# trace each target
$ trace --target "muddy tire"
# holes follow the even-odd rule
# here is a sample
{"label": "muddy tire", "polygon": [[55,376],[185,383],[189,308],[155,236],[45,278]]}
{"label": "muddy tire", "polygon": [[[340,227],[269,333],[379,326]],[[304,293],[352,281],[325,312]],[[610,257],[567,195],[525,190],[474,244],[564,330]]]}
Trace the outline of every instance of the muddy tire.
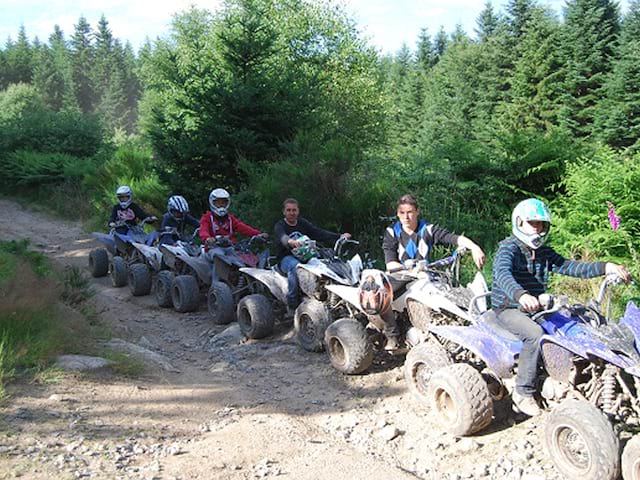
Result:
{"label": "muddy tire", "polygon": [[359,374],[366,370],[371,364],[373,360],[373,346],[367,334],[366,328],[362,324],[355,320],[350,318],[342,318],[329,325],[325,332],[325,344],[332,365],[339,371],[346,374]]}
{"label": "muddy tire", "polygon": [[298,282],[300,290],[308,297],[313,298],[320,300],[322,296],[322,289],[320,286],[320,280],[317,276],[310,272],[301,268],[297,269]]}
{"label": "muddy tire", "polygon": [[130,265],[128,278],[130,289],[133,296],[138,296],[147,295],[150,293],[152,286],[152,278],[150,270],[148,266],[139,262],[138,264]]}
{"label": "muddy tire", "polygon": [[172,287],[174,279],[174,275],[171,271],[163,270],[157,274],[154,284],[154,295],[158,306],[165,308],[171,307],[173,306],[172,295]]}
{"label": "muddy tire", "polygon": [[242,298],[239,302],[237,308],[237,317],[240,329],[245,337],[251,339],[258,339],[263,338],[271,334],[274,329],[274,320],[273,309],[270,301],[266,296],[259,294],[252,294]]}
{"label": "muddy tire", "polygon": [[419,344],[408,352],[404,365],[404,377],[409,391],[416,400],[426,407],[429,406],[428,386],[433,373],[442,368],[452,364],[452,360],[447,352],[440,344],[430,338],[425,342]]}
{"label": "muddy tire", "polygon": [[602,412],[586,401],[574,400],[566,400],[549,414],[544,425],[544,441],[545,447],[553,464],[562,474],[568,478],[584,480],[610,480],[617,479],[620,473],[619,450],[619,441],[610,423]]}
{"label": "muddy tire", "polygon": [[172,301],[175,311],[182,313],[196,311],[199,303],[199,286],[196,278],[191,275],[180,275],[174,278],[171,290]]}
{"label": "muddy tire", "polygon": [[91,275],[95,278],[102,277],[106,276],[109,272],[109,258],[106,249],[102,248],[98,248],[91,251],[89,255],[89,268]]}
{"label": "muddy tire", "polygon": [[640,480],[640,436],[636,435],[629,440],[624,447],[621,460],[622,474],[623,480]]}
{"label": "muddy tire", "polygon": [[294,325],[298,341],[303,348],[310,352],[322,352],[324,348],[325,331],[332,321],[329,311],[323,303],[315,299],[309,298],[299,305],[295,312],[294,319]]}
{"label": "muddy tire", "polygon": [[452,364],[440,369],[432,374],[429,384],[428,394],[432,411],[448,432],[456,436],[466,436],[480,431],[491,423],[493,411],[493,403],[486,383],[481,374],[468,364]]}
{"label": "muddy tire", "polygon": [[209,315],[215,325],[226,325],[233,321],[234,317],[234,307],[235,305],[231,289],[226,283],[217,281],[219,282],[213,282],[207,294],[207,304]]}
{"label": "muddy tire", "polygon": [[110,273],[113,287],[119,288],[123,287],[127,285],[128,279],[127,265],[123,257],[119,256],[114,256],[112,259],[110,269]]}

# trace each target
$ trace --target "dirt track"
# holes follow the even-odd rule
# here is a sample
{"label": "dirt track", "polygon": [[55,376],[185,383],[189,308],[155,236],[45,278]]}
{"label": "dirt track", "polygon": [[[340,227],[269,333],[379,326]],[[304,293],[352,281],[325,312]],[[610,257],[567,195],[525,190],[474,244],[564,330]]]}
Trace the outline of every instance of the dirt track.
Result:
{"label": "dirt track", "polygon": [[[0,478],[44,478],[245,479],[277,477],[293,479],[369,479],[440,478],[551,479],[559,477],[545,459],[539,436],[538,419],[516,423],[507,408],[500,406],[491,428],[472,439],[458,439],[442,433],[428,411],[409,396],[402,377],[402,359],[380,355],[367,375],[346,377],[332,369],[325,354],[310,354],[299,348],[289,330],[261,342],[241,343],[236,327],[214,326],[207,319],[206,307],[194,314],[181,314],[157,307],[151,297],[132,297],[128,288],[114,289],[107,278],[94,281],[96,293],[93,302],[103,321],[110,326],[114,336],[163,355],[175,372],[149,362],[143,375],[134,379],[117,376],[107,369],[96,374],[66,375],[60,382],[48,385],[20,384],[9,387],[12,397],[0,412]],[[30,238],[33,246],[64,265],[86,266],[88,251],[96,244],[78,225],[25,210],[13,202],[0,199],[0,240]]]}

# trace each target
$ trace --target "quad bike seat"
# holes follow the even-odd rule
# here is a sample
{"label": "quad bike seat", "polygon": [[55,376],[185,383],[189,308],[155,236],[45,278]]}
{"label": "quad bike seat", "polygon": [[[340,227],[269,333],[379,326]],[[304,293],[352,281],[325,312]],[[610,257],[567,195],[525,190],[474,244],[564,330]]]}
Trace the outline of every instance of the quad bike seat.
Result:
{"label": "quad bike seat", "polygon": [[521,341],[518,337],[503,327],[503,323],[498,319],[496,313],[492,310],[488,310],[482,314],[479,320],[480,323],[484,323],[488,327],[498,336],[506,340],[511,341]]}

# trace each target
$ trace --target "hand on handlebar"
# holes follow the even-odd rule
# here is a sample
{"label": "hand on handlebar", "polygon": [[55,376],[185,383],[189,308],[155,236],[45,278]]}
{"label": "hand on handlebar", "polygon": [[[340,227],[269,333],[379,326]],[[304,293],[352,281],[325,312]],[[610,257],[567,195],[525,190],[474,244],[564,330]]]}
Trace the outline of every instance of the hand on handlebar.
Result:
{"label": "hand on handlebar", "polygon": [[256,237],[264,241],[267,241],[269,237],[269,234],[265,232],[258,234]]}
{"label": "hand on handlebar", "polygon": [[536,297],[526,293],[520,297],[519,302],[523,310],[527,312],[532,313],[537,311],[541,309],[542,307],[539,301]]}
{"label": "hand on handlebar", "polygon": [[109,228],[116,228],[117,225],[116,222],[109,222],[108,225]]}
{"label": "hand on handlebar", "polygon": [[478,269],[482,269],[484,265],[485,261],[485,255],[483,251],[480,247],[476,246],[475,247],[471,249],[472,256],[475,263]]}
{"label": "hand on handlebar", "polygon": [[340,238],[348,239],[347,240],[352,238],[351,234],[346,232],[340,235]]}
{"label": "hand on handlebar", "polygon": [[608,275],[616,275],[625,282],[623,283],[629,283],[632,279],[630,274],[624,265],[619,265],[614,263],[608,262],[605,267],[605,273]]}
{"label": "hand on handlebar", "polygon": [[208,246],[214,246],[216,243],[216,239],[213,237],[209,237],[205,240],[205,244]]}
{"label": "hand on handlebar", "polygon": [[292,249],[297,248],[302,244],[300,241],[292,239],[289,239],[288,242],[289,247]]}

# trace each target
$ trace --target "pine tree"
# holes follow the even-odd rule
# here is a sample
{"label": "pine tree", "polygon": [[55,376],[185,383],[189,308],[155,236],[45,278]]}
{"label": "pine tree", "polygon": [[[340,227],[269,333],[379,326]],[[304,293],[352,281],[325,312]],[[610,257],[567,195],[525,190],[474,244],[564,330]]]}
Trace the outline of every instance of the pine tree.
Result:
{"label": "pine tree", "polygon": [[487,1],[483,10],[478,17],[476,21],[476,27],[475,32],[480,42],[484,42],[497,32],[500,22],[500,17],[495,13],[491,2]]}
{"label": "pine tree", "polygon": [[75,89],[75,95],[79,106],[82,112],[87,113],[92,112],[94,108],[95,98],[95,94],[91,83],[90,72],[92,72],[94,65],[94,52],[92,44],[92,30],[85,17],[81,16],[75,26],[74,34],[70,41],[71,59],[72,78]]}
{"label": "pine tree", "polygon": [[5,50],[5,57],[7,65],[7,69],[6,80],[8,84],[15,83],[31,83],[33,75],[33,69],[34,61],[32,48],[27,37],[24,25],[22,25],[19,30],[17,39],[15,43],[9,40]]}
{"label": "pine tree", "polygon": [[434,40],[435,63],[437,63],[444,54],[449,43],[449,39],[447,34],[442,26],[441,26]]}
{"label": "pine tree", "polygon": [[610,0],[569,0],[567,4],[563,44],[566,66],[565,95],[562,120],[577,136],[591,135],[596,105],[604,96],[603,86],[607,73],[611,71],[620,25],[618,4]]}
{"label": "pine tree", "polygon": [[517,39],[521,37],[525,32],[526,25],[531,19],[532,10],[536,4],[536,0],[509,0],[506,10],[507,10],[507,14],[506,18],[511,34]]}
{"label": "pine tree", "polygon": [[59,26],[55,24],[54,32],[49,38],[49,46],[43,45],[37,52],[37,62],[34,71],[34,84],[43,97],[45,101],[53,110],[72,109],[77,106],[75,99],[70,59],[63,33]]}
{"label": "pine tree", "polygon": [[436,57],[429,33],[428,32],[427,28],[422,28],[419,37],[417,44],[417,63],[424,73],[428,71],[436,64]]}

